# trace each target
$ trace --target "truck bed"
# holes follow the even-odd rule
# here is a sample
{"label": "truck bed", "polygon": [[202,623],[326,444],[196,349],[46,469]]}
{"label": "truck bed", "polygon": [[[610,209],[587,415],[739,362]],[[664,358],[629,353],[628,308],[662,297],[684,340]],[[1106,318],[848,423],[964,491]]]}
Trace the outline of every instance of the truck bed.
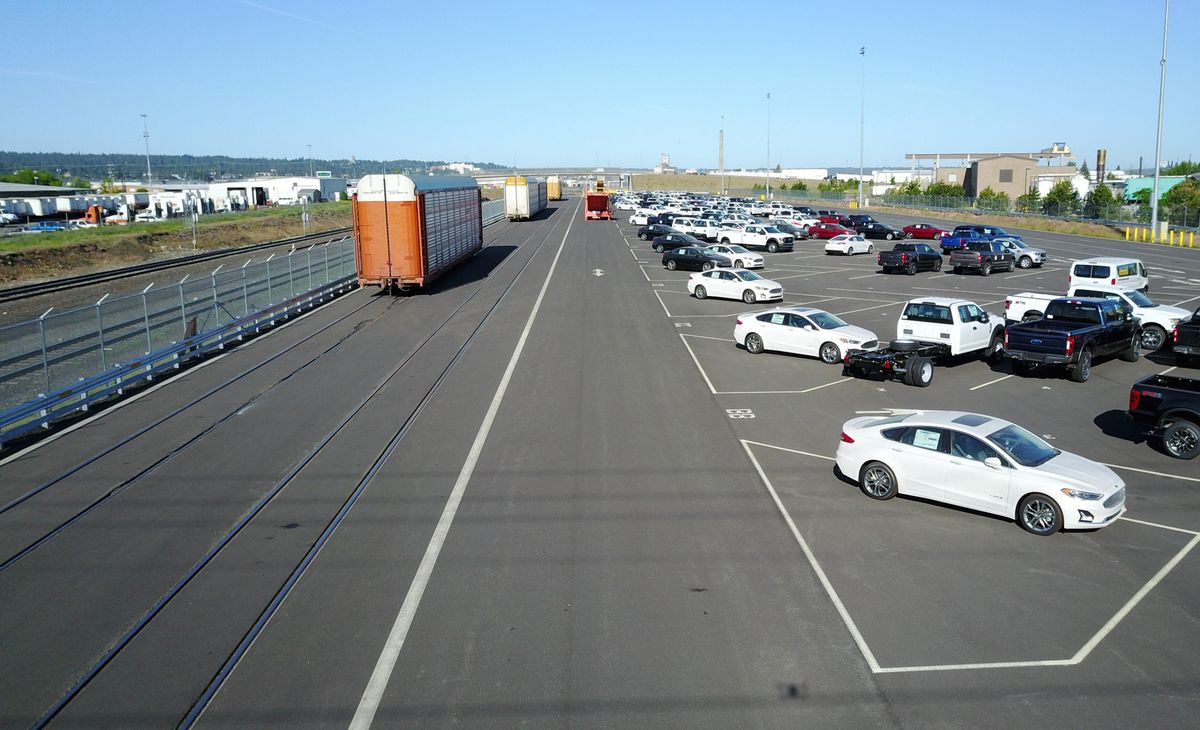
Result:
{"label": "truck bed", "polygon": [[1200,395],[1200,379],[1195,379],[1170,375],[1155,374],[1146,377],[1138,381],[1137,386],[1165,390],[1171,390]]}

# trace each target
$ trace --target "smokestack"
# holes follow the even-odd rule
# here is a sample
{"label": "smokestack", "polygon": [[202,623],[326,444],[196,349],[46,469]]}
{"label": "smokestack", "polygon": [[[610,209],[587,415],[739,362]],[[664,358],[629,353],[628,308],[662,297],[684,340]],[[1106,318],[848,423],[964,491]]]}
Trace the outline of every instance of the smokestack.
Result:
{"label": "smokestack", "polygon": [[1106,149],[1097,149],[1097,158],[1096,171],[1098,184],[1103,184],[1105,179]]}

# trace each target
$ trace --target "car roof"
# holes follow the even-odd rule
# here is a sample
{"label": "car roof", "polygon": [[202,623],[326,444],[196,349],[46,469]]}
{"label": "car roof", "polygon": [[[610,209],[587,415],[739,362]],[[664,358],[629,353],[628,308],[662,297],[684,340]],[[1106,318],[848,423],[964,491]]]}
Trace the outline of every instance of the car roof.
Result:
{"label": "car roof", "polygon": [[916,426],[923,425],[939,427],[947,427],[966,432],[974,435],[985,436],[1007,426],[1014,425],[1010,421],[987,415],[961,411],[934,411],[916,412],[902,422],[907,426]]}
{"label": "car roof", "polygon": [[818,313],[829,314],[824,310],[817,308],[802,306],[787,306],[785,307],[777,307],[772,309],[749,312],[737,316],[757,316],[766,313],[773,313],[777,312],[790,313],[802,315],[810,315]]}
{"label": "car roof", "polygon": [[1117,264],[1133,262],[1141,263],[1139,259],[1128,257],[1096,257],[1094,258],[1082,259],[1074,261],[1073,264]]}
{"label": "car roof", "polygon": [[966,300],[949,297],[940,297],[935,296],[931,297],[922,297],[909,300],[906,304],[917,303],[927,303],[946,306],[953,306],[961,304],[974,304],[970,300]]}

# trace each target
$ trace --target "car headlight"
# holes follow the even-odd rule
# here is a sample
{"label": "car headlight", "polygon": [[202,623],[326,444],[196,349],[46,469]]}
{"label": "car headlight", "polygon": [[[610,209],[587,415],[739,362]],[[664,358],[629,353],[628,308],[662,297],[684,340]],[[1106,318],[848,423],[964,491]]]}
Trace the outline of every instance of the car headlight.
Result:
{"label": "car headlight", "polygon": [[862,343],[860,341],[847,338],[839,338],[839,341],[844,344],[858,345]]}
{"label": "car headlight", "polygon": [[1062,488],[1060,491],[1066,496],[1087,501],[1100,501],[1104,496],[1103,494],[1067,488]]}
{"label": "car headlight", "polygon": [[1178,318],[1172,318],[1170,321],[1171,327],[1173,328],[1177,326],[1181,320]]}

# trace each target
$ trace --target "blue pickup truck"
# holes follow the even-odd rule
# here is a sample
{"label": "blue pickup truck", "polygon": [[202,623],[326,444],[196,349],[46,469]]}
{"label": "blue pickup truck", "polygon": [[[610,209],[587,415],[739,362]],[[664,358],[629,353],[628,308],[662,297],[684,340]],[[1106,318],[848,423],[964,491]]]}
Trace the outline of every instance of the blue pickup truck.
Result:
{"label": "blue pickup truck", "polygon": [[1000,240],[1021,241],[1021,237],[1016,234],[1012,234],[997,226],[972,224],[958,225],[951,234],[942,236],[939,242],[943,255],[948,255],[957,250],[965,249],[968,243],[976,241],[983,241],[987,242]]}
{"label": "blue pickup truck", "polygon": [[1130,310],[1119,301],[1097,298],[1058,298],[1047,303],[1043,318],[1010,325],[1005,330],[1004,354],[1011,359],[1014,372],[1020,375],[1028,374],[1035,366],[1044,365],[1067,367],[1070,380],[1084,383],[1089,378],[1093,362],[1096,358],[1117,354],[1122,360],[1133,362],[1138,360],[1140,353],[1140,329]]}

